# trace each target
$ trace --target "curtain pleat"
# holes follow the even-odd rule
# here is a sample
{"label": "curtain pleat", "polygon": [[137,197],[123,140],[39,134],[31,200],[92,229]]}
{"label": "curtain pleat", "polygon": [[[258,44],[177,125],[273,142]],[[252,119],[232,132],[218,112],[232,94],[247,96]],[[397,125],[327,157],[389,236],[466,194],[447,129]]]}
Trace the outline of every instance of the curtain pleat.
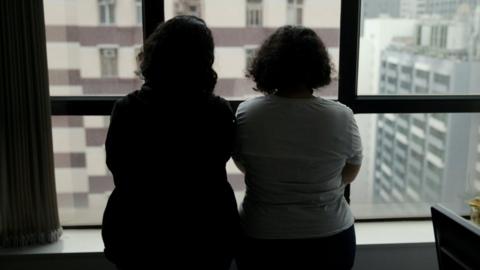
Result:
{"label": "curtain pleat", "polygon": [[43,4],[41,0],[0,0],[0,170],[0,247],[13,247],[54,242],[61,236],[62,230],[59,221],[55,187],[49,91]]}

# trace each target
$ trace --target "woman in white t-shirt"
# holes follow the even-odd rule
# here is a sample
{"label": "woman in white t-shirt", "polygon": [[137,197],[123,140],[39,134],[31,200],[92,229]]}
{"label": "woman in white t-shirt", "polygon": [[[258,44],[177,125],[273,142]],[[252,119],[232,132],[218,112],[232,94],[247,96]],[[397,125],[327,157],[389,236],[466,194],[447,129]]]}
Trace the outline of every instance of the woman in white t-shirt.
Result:
{"label": "woman in white t-shirt", "polygon": [[279,29],[264,42],[248,70],[248,74],[256,83],[256,90],[266,95],[242,102],[237,111],[237,141],[234,159],[238,167],[245,173],[246,193],[241,211],[242,224],[245,234],[242,250],[238,263],[240,269],[352,269],[355,255],[355,243],[354,219],[344,196],[345,187],[354,180],[359,171],[362,157],[361,141],[352,110],[341,103],[313,96],[314,90],[330,84],[332,70],[330,58],[324,44],[314,31],[304,27],[286,26]]}

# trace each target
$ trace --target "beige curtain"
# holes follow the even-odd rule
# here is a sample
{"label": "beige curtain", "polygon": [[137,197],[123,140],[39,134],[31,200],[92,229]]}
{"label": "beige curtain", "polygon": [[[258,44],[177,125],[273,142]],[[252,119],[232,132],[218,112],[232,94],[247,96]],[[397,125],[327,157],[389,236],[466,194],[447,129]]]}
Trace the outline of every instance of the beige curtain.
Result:
{"label": "beige curtain", "polygon": [[0,247],[12,247],[53,242],[60,237],[62,230],[59,223],[54,174],[51,123],[48,84],[48,76],[43,5],[42,0],[0,0]]}

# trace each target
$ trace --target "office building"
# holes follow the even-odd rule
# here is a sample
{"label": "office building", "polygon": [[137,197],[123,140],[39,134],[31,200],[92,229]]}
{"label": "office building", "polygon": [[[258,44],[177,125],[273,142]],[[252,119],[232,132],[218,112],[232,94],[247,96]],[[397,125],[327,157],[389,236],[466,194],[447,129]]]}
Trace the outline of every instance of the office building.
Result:
{"label": "office building", "polygon": [[[429,202],[449,202],[461,208],[464,203],[464,199],[471,190],[472,185],[478,185],[470,174],[474,171],[470,164],[472,156],[477,156],[474,160],[478,162],[477,150],[480,146],[480,141],[477,136],[479,124],[477,115],[432,113],[434,114],[391,114],[379,115],[377,125],[374,186],[374,199],[378,202]],[[470,25],[462,21],[453,21],[428,19],[418,21],[416,37],[408,39],[398,39],[382,52],[380,75],[380,94],[389,95],[437,95],[470,94],[478,93],[477,86],[480,82],[478,75],[480,71],[480,57],[469,54],[470,46],[477,46],[471,42]]]}

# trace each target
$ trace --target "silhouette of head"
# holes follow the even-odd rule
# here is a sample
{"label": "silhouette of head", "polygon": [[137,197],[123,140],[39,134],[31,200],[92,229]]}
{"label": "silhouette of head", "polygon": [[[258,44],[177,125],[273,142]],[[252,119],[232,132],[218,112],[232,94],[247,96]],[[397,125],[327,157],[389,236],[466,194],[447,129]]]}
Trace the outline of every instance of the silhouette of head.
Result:
{"label": "silhouette of head", "polygon": [[296,86],[303,85],[311,89],[316,89],[329,84],[331,81],[331,74],[332,70],[330,58],[326,49],[323,43],[316,33],[311,29],[299,26],[285,26],[280,28],[264,41],[248,69],[247,76],[253,79],[256,84],[256,90],[270,95],[280,88],[295,88]]}
{"label": "silhouette of head", "polygon": [[214,45],[211,32],[203,20],[193,16],[178,16],[160,24],[145,42],[142,53],[139,55],[140,65],[140,72],[146,83],[150,85],[156,90],[171,92],[187,92],[187,94],[211,94],[218,78],[212,67],[214,60]]}

